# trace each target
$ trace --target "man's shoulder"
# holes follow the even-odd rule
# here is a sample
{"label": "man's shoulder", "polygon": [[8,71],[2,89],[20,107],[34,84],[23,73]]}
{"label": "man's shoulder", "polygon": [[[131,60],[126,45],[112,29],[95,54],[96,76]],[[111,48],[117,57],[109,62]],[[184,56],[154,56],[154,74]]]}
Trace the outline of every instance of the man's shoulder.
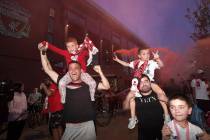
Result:
{"label": "man's shoulder", "polygon": [[156,97],[157,98],[158,97],[156,92],[153,90],[152,90],[150,95]]}

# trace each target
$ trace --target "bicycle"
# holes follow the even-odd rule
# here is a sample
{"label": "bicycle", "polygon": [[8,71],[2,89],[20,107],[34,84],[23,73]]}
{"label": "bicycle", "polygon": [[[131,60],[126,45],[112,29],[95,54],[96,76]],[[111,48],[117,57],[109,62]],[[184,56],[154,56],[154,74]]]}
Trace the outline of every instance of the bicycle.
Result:
{"label": "bicycle", "polygon": [[43,123],[44,119],[44,117],[42,113],[42,105],[34,105],[36,106],[32,105],[34,106],[30,106],[28,112],[27,123],[29,127],[30,128],[34,128],[35,126],[39,126]]}
{"label": "bicycle", "polygon": [[108,125],[111,121],[111,120],[113,113],[111,109],[110,103],[110,99],[106,97],[106,94],[110,94],[106,92],[108,91],[101,91],[103,92],[98,92],[95,96],[95,100],[96,98],[94,105],[95,103],[96,119],[96,124],[99,126],[103,127]]}
{"label": "bicycle", "polygon": [[95,96],[95,101],[96,119],[96,124],[101,127],[105,127],[105,126],[109,125],[112,119],[118,111],[122,109],[122,100],[121,95],[123,94],[115,94],[114,92],[108,91],[100,91],[102,92],[97,92]]}

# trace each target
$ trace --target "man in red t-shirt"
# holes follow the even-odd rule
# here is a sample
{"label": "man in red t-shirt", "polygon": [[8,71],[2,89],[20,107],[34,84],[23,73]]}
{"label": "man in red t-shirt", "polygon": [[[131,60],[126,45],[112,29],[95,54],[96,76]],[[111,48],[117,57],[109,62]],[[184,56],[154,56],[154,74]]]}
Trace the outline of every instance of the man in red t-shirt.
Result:
{"label": "man in red t-shirt", "polygon": [[[49,125],[52,130],[53,138],[53,140],[60,140],[62,135],[63,130],[62,129],[62,114],[63,106],[61,102],[61,97],[58,89],[56,85],[57,84],[55,84],[49,80],[47,80],[43,83],[41,83],[40,88],[41,89],[43,89],[47,97],[46,97],[48,102],[47,103],[47,107],[50,113],[51,113],[50,116]],[[47,86],[48,85],[50,86]]]}

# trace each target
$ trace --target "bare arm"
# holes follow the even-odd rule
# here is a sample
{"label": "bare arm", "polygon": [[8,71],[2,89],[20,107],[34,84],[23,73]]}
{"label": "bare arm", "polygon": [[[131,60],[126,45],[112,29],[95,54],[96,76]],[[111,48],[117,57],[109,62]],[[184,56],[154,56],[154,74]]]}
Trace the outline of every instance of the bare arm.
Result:
{"label": "bare arm", "polygon": [[[65,50],[58,48],[58,47],[47,42],[43,42],[43,43],[45,46],[45,48],[50,50],[56,53],[65,57],[66,57],[67,52],[68,54],[67,50]],[[45,45],[45,43],[46,43],[46,44]]]}
{"label": "bare arm", "polygon": [[[38,48],[40,51],[41,53],[43,51],[45,54],[48,47],[48,42],[45,42],[43,46],[43,42],[38,44]],[[49,69],[53,70],[51,65],[48,59],[46,59],[48,67],[49,67]]]}
{"label": "bare arm", "polygon": [[126,62],[121,60],[120,60],[116,55],[114,59],[113,57],[113,60],[126,67],[129,67],[129,63]]}
{"label": "bare arm", "polygon": [[157,59],[155,59],[155,60],[160,68],[164,66],[164,65],[163,61],[159,58]]}
{"label": "bare arm", "polygon": [[157,63],[160,68],[164,66],[164,64],[162,60],[160,58],[158,50],[157,52],[152,52],[154,58],[153,58]]}
{"label": "bare arm", "polygon": [[168,101],[168,99],[165,93],[157,84],[153,83],[151,83],[151,87],[153,91],[157,94],[159,100],[167,103]]}
{"label": "bare arm", "polygon": [[100,66],[98,65],[97,64],[94,68],[95,71],[100,75],[101,79],[101,81],[98,85],[98,90],[106,90],[110,89],[110,85],[108,80],[107,79],[104,75],[102,71]]}
{"label": "bare arm", "polygon": [[51,70],[53,70],[51,65],[48,59],[46,59],[48,68]]}
{"label": "bare arm", "polygon": [[56,83],[57,83],[58,77],[59,75],[53,70],[52,69],[51,65],[50,67],[49,65],[50,65],[48,60],[46,54],[42,54],[42,53],[40,50],[41,61],[43,68],[46,74]]}

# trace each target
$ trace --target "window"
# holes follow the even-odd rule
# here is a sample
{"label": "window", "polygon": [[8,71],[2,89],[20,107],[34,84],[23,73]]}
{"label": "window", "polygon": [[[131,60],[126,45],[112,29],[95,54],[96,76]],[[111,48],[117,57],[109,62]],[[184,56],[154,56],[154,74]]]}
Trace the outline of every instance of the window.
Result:
{"label": "window", "polygon": [[54,18],[50,17],[49,16],[48,27],[48,31],[49,33],[53,33],[54,29]]}
{"label": "window", "polygon": [[50,8],[49,14],[49,18],[50,17],[54,18],[55,16],[55,12],[54,8]]}
{"label": "window", "polygon": [[46,37],[46,39],[49,43],[53,43],[53,35],[48,33]]}

